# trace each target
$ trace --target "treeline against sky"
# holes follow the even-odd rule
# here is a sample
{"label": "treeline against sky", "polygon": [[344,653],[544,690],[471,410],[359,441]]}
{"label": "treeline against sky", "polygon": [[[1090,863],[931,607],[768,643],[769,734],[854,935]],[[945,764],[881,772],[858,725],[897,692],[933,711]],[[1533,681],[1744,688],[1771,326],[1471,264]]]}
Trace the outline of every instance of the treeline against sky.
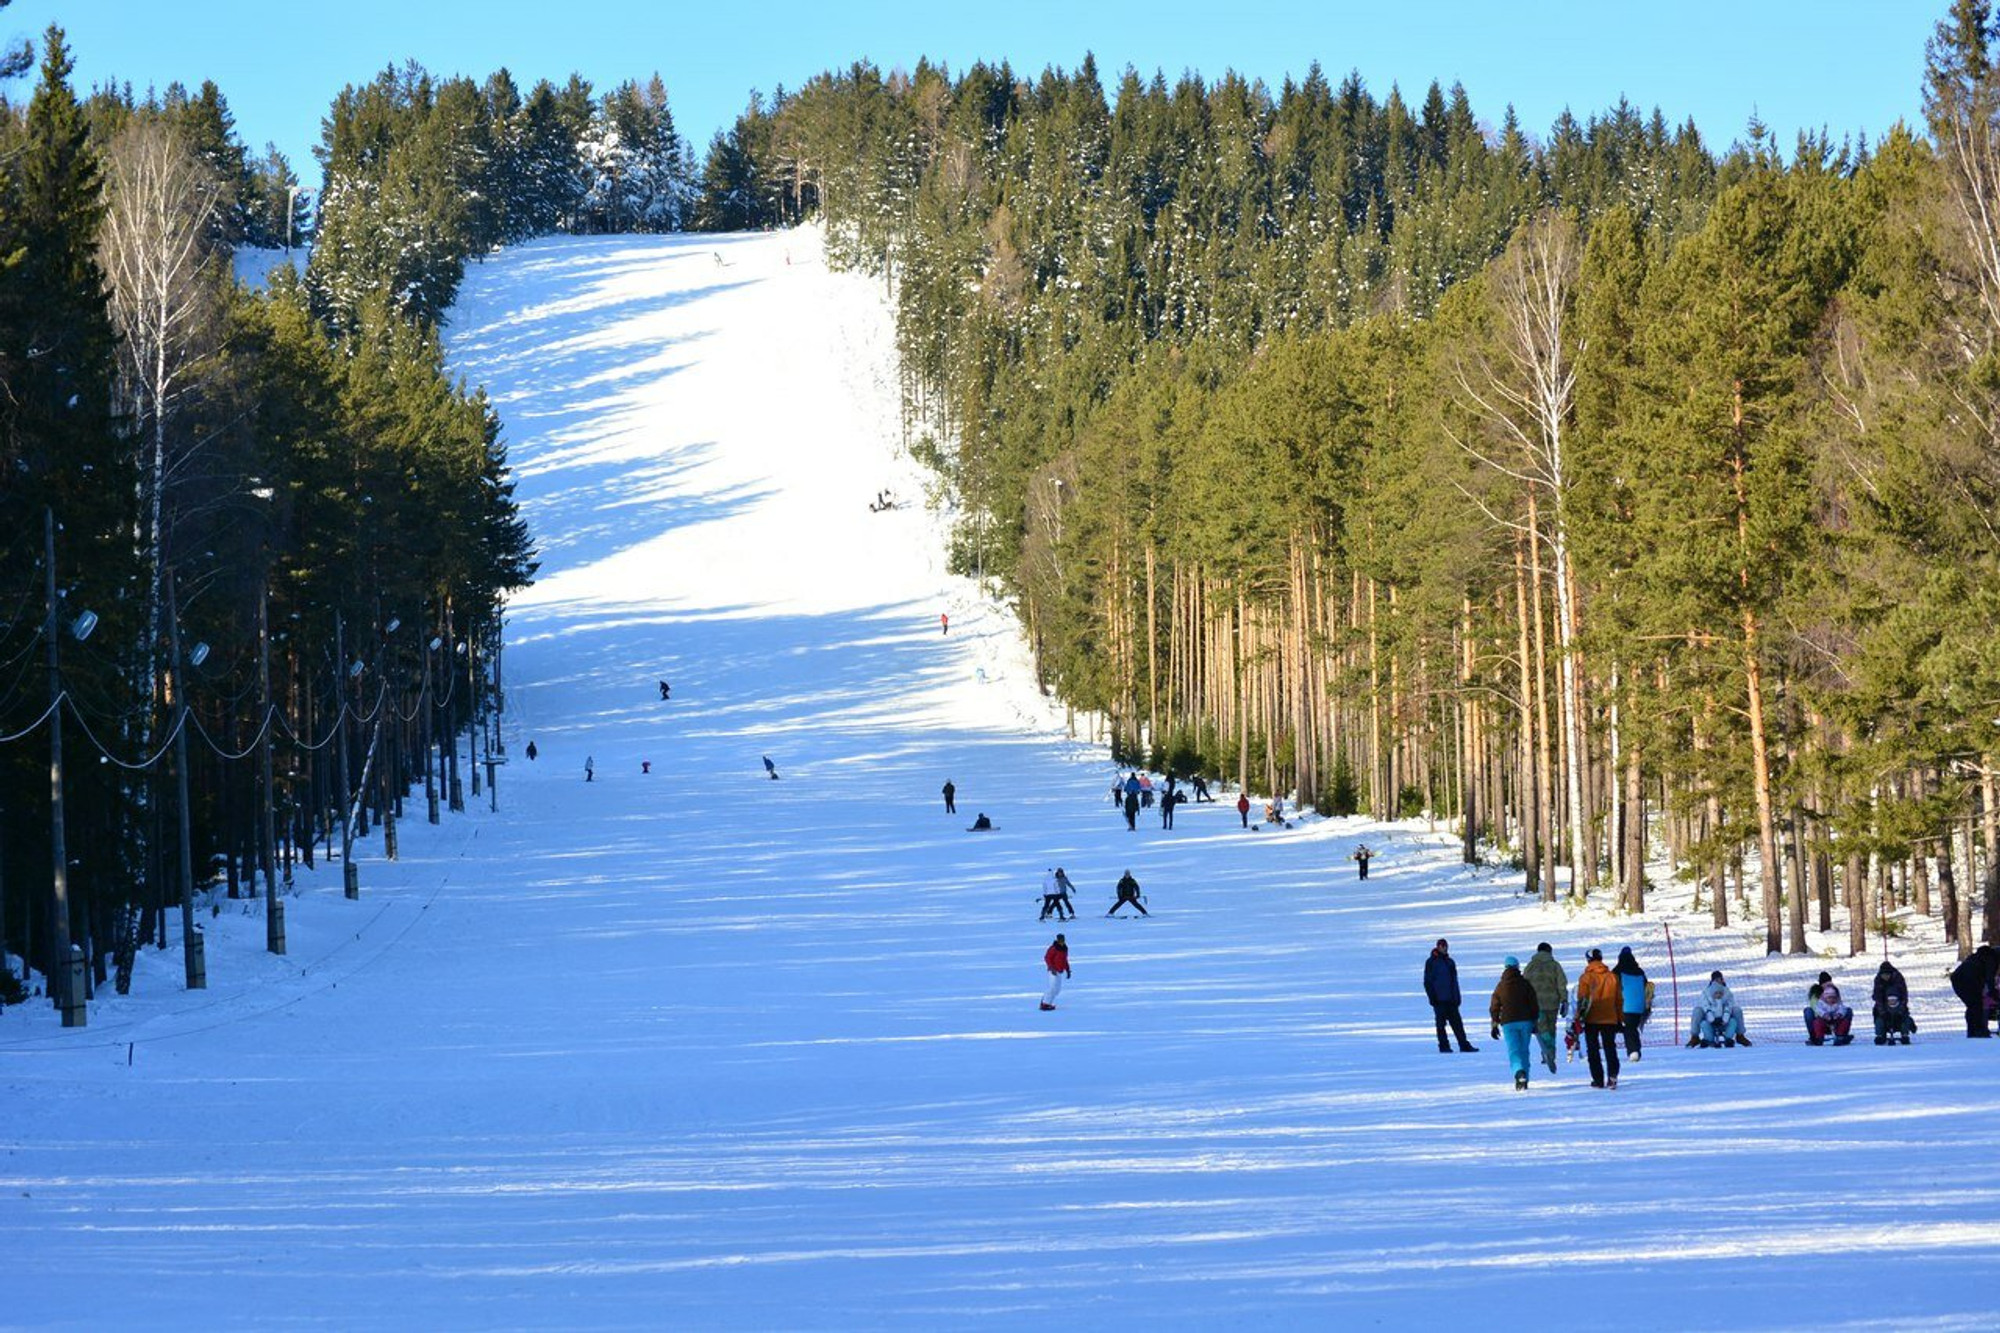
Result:
{"label": "treeline against sky", "polygon": [[1238,78],[1122,79],[1109,98],[1091,62],[1025,79],[1003,65],[885,75],[865,64],[819,76],[769,108],[755,103],[712,153],[703,198],[740,201],[734,222],[767,226],[817,212],[840,256],[893,282],[909,432],[956,512],[955,567],[996,581],[1017,601],[1045,681],[1132,761],[1227,774],[1323,808],[1459,819],[1468,855],[1515,858],[1528,888],[1554,899],[1568,866],[1574,891],[1638,909],[1661,850],[1721,923],[1740,913],[1793,952],[1844,915],[1853,949],[1915,914],[1941,914],[1962,949],[2000,929],[2000,262],[2000,95],[1989,6],[1960,0],[1940,24],[1923,78],[1927,123],[1869,145],[1808,136],[1782,148],[1757,126],[1729,151],[1625,104],[1530,139],[1510,113],[1482,121],[1459,89],[1430,88],[1417,106],[1314,71],[1274,92]]}
{"label": "treeline against sky", "polygon": [[[490,714],[500,598],[532,576],[528,535],[514,508],[497,418],[481,394],[453,380],[425,309],[384,286],[342,293],[280,269],[266,290],[248,291],[232,278],[235,245],[281,242],[297,181],[281,158],[248,159],[215,86],[138,99],[108,89],[79,101],[62,32],[49,29],[25,101],[10,100],[31,70],[16,58],[0,116],[0,657],[0,942],[43,974],[72,942],[84,950],[92,985],[128,984],[137,947],[166,943],[171,909],[190,927],[193,891],[205,884],[276,899],[278,877],[380,824],[393,856],[393,820],[412,784],[428,780],[454,807],[463,802],[458,738]],[[51,771],[60,759],[67,852],[57,873]],[[0,999],[17,998],[24,978],[14,966],[0,976]]]}

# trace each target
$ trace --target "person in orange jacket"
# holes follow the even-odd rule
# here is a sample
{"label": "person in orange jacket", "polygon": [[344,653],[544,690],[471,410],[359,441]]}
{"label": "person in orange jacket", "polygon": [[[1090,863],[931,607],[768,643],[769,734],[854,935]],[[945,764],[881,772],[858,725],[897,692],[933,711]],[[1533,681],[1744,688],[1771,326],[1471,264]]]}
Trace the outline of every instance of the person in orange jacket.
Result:
{"label": "person in orange jacket", "polygon": [[1049,1011],[1056,1008],[1054,1001],[1060,992],[1064,981],[1070,974],[1068,951],[1064,934],[1058,933],[1044,955],[1045,966],[1050,976],[1050,982],[1040,1005],[1040,1010]]}
{"label": "person in orange jacket", "polygon": [[1248,829],[1248,815],[1251,805],[1247,792],[1239,795],[1236,807],[1243,828]]}
{"label": "person in orange jacket", "polygon": [[1622,989],[1619,977],[1605,965],[1601,949],[1593,948],[1588,951],[1586,966],[1577,986],[1575,1011],[1578,1022],[1583,1025],[1586,1051],[1593,1087],[1616,1089],[1620,1066],[1617,1046],[1623,1023]]}

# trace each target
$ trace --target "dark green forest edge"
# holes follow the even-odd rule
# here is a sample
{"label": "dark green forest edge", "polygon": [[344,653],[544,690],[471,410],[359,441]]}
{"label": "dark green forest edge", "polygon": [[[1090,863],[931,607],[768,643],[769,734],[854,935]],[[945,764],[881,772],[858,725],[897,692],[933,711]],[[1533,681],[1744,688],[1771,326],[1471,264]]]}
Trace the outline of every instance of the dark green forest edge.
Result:
{"label": "dark green forest edge", "polygon": [[[1127,760],[1227,775],[1323,809],[1458,820],[1468,859],[1512,859],[1545,899],[1570,865],[1576,896],[1637,911],[1659,849],[1717,919],[1760,922],[1769,948],[1795,950],[1843,904],[1852,947],[1934,913],[1963,951],[2000,924],[2000,86],[1989,5],[1959,0],[1939,26],[1922,73],[1926,124],[1867,145],[1806,136],[1786,152],[1757,126],[1728,153],[1627,104],[1535,137],[1433,85],[1419,108],[1311,70],[1276,93],[1240,78],[1123,79],[1109,100],[1092,62],[1027,81],[1005,66],[832,71],[750,107],[695,166],[659,84],[442,79],[407,65],[340,92],[324,122],[315,197],[278,153],[245,150],[218,89],[73,93],[61,32],[46,34],[31,95],[0,117],[0,932],[39,971],[75,939],[100,985],[206,884],[274,899],[278,878],[375,830],[388,857],[404,797],[426,785],[457,806],[460,764],[491,745],[501,600],[534,573],[491,406],[446,374],[437,333],[470,260],[540,234],[764,228],[823,218],[835,260],[883,275],[895,297],[908,439],[955,516],[954,567],[993,582],[1020,608],[1042,680]],[[230,250],[314,235],[310,264],[251,293],[229,280]],[[52,877],[51,727],[66,719],[67,871]],[[45,515],[57,519],[58,614],[46,611]],[[84,606],[100,621],[80,643],[66,628]]]}
{"label": "dark green forest edge", "polygon": [[1927,124],[1865,145],[1804,137],[1786,153],[1758,128],[1720,157],[1694,131],[1621,107],[1530,141],[1511,114],[1482,125],[1461,90],[1431,88],[1418,108],[1312,72],[1276,93],[1241,79],[1123,80],[1108,101],[1092,63],[1022,82],[1003,66],[883,76],[865,65],[816,78],[769,111],[755,106],[712,158],[765,225],[816,209],[839,256],[893,282],[908,429],[956,510],[955,567],[996,580],[1018,604],[1045,684],[1108,733],[1121,760],[1223,773],[1329,811],[1458,819],[1468,859],[1517,858],[1529,889],[1554,900],[1566,864],[1579,897],[1638,911],[1658,845],[1721,923],[1759,922],[1769,950],[1805,951],[1808,918],[1827,930],[1842,899],[1852,946],[1935,913],[1962,949],[2000,929],[2000,157],[2000,94],[1988,5],[1960,0],[1937,28],[1922,75]]}

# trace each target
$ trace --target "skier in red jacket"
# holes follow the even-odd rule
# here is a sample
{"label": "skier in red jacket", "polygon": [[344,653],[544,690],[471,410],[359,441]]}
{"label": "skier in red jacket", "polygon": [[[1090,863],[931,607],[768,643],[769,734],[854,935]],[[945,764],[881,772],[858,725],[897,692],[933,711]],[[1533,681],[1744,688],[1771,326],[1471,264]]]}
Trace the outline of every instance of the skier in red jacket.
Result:
{"label": "skier in red jacket", "polygon": [[1061,990],[1064,981],[1070,974],[1067,945],[1064,934],[1058,933],[1044,955],[1045,966],[1050,975],[1049,985],[1040,1005],[1041,1010],[1047,1011],[1056,1009],[1054,1001]]}

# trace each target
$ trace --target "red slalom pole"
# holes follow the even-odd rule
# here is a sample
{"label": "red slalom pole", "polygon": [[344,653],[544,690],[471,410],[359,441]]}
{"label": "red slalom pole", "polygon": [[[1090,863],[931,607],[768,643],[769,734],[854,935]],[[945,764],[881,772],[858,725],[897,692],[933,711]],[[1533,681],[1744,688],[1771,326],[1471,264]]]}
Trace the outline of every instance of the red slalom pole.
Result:
{"label": "red slalom pole", "polygon": [[1677,974],[1670,923],[1662,921],[1670,965],[1670,977],[1672,986],[1675,1017],[1674,1028],[1674,1040],[1677,1045],[1681,1039],[1679,1025],[1679,1003]]}

